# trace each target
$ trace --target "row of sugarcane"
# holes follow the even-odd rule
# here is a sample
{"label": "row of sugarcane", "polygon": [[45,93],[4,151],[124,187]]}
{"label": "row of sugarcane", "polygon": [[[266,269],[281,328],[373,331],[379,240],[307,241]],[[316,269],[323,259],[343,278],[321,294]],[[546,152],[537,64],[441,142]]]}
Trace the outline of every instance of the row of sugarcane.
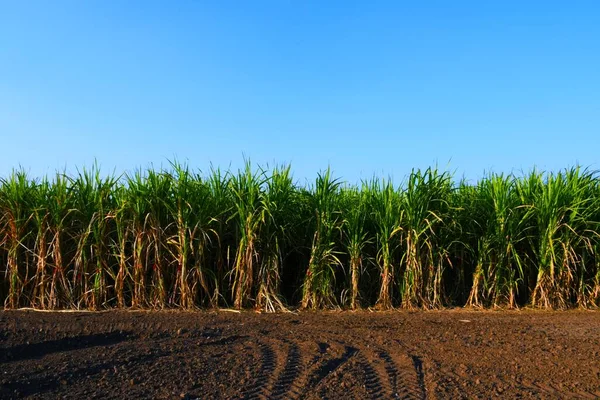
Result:
{"label": "row of sugarcane", "polygon": [[450,173],[433,168],[412,171],[398,186],[390,179],[374,178],[354,186],[333,178],[330,170],[322,171],[311,184],[297,185],[287,165],[264,169],[247,163],[239,172],[211,169],[207,175],[176,162],[166,169],[147,169],[120,176],[104,175],[95,167],[70,175],[59,173],[50,178],[34,179],[19,169],[0,181],[0,296],[5,308],[33,307],[43,309],[169,308],[191,309],[229,307],[276,311],[298,308],[423,308],[428,309],[458,306],[484,307],[593,308],[600,306],[600,179],[596,173],[577,167],[553,173],[532,172],[521,175],[489,174],[477,182],[455,181]]}

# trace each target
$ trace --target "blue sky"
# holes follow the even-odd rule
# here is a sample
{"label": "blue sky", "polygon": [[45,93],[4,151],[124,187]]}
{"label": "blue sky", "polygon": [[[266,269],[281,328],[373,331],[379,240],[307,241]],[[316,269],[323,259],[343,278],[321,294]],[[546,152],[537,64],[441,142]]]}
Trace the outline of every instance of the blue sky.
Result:
{"label": "blue sky", "polygon": [[312,179],[319,170],[331,165],[336,175],[353,182],[376,174],[401,179],[413,168],[436,164],[476,180],[485,171],[529,170],[533,166],[554,171],[577,163],[599,169],[600,113],[600,3],[596,1],[427,1],[237,1],[16,1],[0,3],[0,136],[3,149],[0,159],[0,177],[21,165],[35,176],[92,164],[95,158],[104,170],[121,172],[139,167],[167,165],[173,157],[206,171],[209,165],[240,167],[245,156],[258,163],[291,162],[297,180]]}

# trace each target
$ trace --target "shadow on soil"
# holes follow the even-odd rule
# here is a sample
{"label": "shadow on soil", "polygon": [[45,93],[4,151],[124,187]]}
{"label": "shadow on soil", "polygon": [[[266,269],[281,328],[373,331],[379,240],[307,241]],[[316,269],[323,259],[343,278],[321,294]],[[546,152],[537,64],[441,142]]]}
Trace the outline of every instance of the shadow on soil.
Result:
{"label": "shadow on soil", "polygon": [[309,384],[310,387],[315,387],[329,374],[337,369],[343,364],[356,354],[358,353],[358,349],[350,346],[345,346],[345,352],[341,357],[332,359],[328,361],[317,370],[312,377]]}
{"label": "shadow on soil", "polygon": [[24,397],[36,395],[42,395],[45,393],[54,391],[61,386],[67,386],[79,383],[99,374],[103,374],[107,376],[119,376],[121,370],[123,366],[132,362],[139,365],[150,364],[160,357],[160,354],[144,355],[127,360],[117,361],[113,360],[102,362],[84,367],[71,369],[62,373],[48,377],[43,374],[38,376],[28,377],[26,379],[7,382],[0,386],[0,398],[5,398],[5,396],[16,397]]}
{"label": "shadow on soil", "polygon": [[33,359],[39,359],[49,354],[108,345],[116,344],[124,341],[133,339],[134,337],[130,332],[116,332],[114,333],[109,333],[85,335],[78,336],[29,344],[24,344],[2,349],[0,352],[0,363],[12,362]]}
{"label": "shadow on soil", "polygon": [[421,390],[422,398],[425,399],[426,397],[426,391],[424,379],[423,364],[422,360],[419,356],[413,355],[411,356],[417,377],[418,383]]}

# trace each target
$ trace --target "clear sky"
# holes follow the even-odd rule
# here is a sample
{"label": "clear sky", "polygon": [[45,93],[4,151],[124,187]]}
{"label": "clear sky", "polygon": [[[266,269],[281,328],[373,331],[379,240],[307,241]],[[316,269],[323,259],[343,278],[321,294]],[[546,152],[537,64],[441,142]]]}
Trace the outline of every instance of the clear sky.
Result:
{"label": "clear sky", "polygon": [[331,165],[336,175],[353,182],[374,174],[402,178],[413,168],[438,164],[473,179],[488,171],[528,170],[534,166],[554,170],[579,163],[600,170],[600,1],[332,1],[262,1],[43,1],[0,1],[0,176],[21,165],[37,176],[66,167],[70,170],[98,161],[104,170],[120,172],[150,165],[166,165],[173,157],[205,170],[211,165],[239,167],[245,156],[258,163],[291,162],[297,180],[313,179],[317,171]]}

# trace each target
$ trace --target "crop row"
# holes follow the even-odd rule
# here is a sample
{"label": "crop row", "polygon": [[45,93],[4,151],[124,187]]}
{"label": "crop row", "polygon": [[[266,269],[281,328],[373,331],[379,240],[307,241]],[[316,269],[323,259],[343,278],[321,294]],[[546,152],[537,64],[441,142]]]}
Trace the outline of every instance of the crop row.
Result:
{"label": "crop row", "polygon": [[296,184],[287,165],[263,170],[248,163],[244,169],[232,172],[213,169],[207,175],[174,162],[168,170],[149,169],[118,177],[102,175],[96,167],[73,175],[57,174],[52,178],[33,179],[19,169],[0,181],[0,299],[7,308],[32,307],[47,309],[70,308],[164,308],[231,307],[276,311],[298,306],[311,309],[337,307],[416,308],[438,308],[450,306],[507,307],[533,306],[542,308],[597,307],[600,303],[600,180],[596,173],[576,167],[553,173],[532,172],[521,176],[490,174],[474,183],[454,180],[451,174],[434,168],[413,171],[399,184],[378,177],[354,186],[333,178],[329,169],[319,174],[311,185]]}

